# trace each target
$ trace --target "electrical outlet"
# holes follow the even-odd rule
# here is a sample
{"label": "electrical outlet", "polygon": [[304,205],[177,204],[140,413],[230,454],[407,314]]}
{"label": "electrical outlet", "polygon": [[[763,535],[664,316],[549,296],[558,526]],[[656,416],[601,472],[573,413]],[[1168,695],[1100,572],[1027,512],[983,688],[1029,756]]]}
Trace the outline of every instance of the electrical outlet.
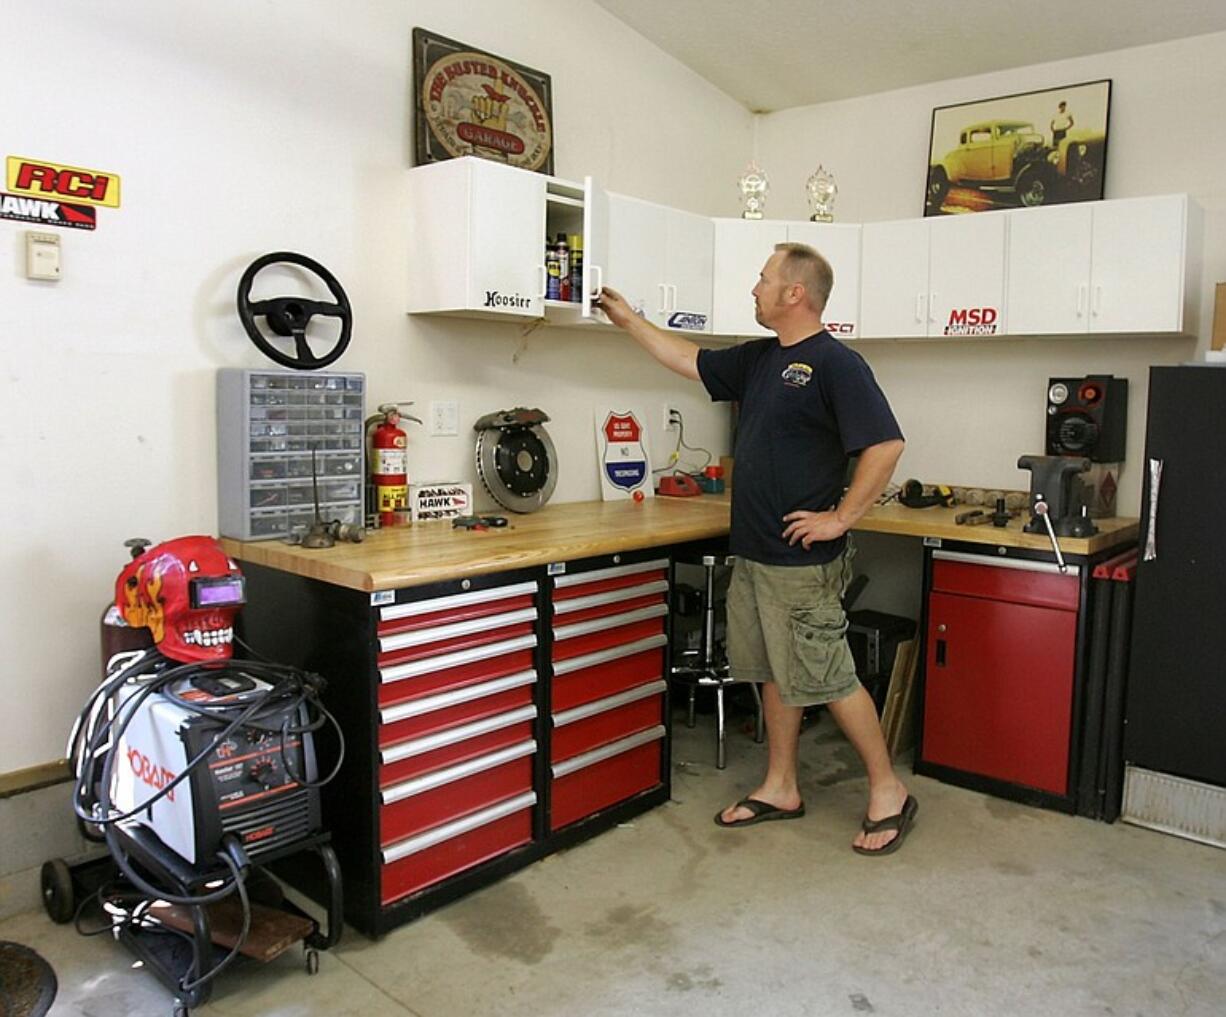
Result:
{"label": "electrical outlet", "polygon": [[681,412],[677,407],[666,404],[663,409],[662,425],[665,432],[675,431],[679,428],[681,421]]}
{"label": "electrical outlet", "polygon": [[430,404],[429,431],[430,436],[458,436],[458,404],[454,401],[432,401]]}

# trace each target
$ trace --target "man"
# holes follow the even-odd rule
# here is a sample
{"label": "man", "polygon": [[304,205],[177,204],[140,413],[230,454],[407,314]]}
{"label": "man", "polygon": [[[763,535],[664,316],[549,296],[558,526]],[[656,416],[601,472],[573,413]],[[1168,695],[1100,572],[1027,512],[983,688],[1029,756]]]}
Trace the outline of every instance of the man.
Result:
{"label": "man", "polygon": [[1050,123],[1050,127],[1052,135],[1052,147],[1058,148],[1061,142],[1074,125],[1073,115],[1068,110],[1066,101],[1059,101],[1057,111]]}
{"label": "man", "polygon": [[[780,243],[766,263],[753,290],[757,321],[778,336],[707,351],[642,319],[614,289],[603,289],[599,303],[606,315],[664,365],[687,378],[701,381],[713,399],[740,401],[729,549],[737,558],[728,595],[729,656],[733,675],[761,683],[769,742],[767,776],[753,793],[717,814],[715,823],[728,828],[805,814],[797,782],[798,739],[804,707],[825,704],[866,765],[870,787],[866,818],[852,845],[861,854],[887,854],[900,847],[918,807],[893,770],[872,699],[858,682],[845,637],[846,621],[840,600],[851,574],[846,533],[873,504],[890,479],[904,444],[898,425],[866,362],[823,330],[822,315],[834,280],[830,266],[811,246]],[[850,487],[843,493],[848,456],[859,455]]]}

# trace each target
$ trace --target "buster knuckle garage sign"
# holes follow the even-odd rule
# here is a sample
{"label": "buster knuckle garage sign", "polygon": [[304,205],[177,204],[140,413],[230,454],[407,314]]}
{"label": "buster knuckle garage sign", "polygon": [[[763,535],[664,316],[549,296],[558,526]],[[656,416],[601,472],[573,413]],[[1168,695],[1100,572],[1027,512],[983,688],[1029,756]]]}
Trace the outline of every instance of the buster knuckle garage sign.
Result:
{"label": "buster knuckle garage sign", "polygon": [[553,170],[553,137],[550,76],[463,44],[416,28],[413,33],[414,73],[416,88],[415,131],[417,164],[470,155],[496,160],[521,168],[550,174]]}

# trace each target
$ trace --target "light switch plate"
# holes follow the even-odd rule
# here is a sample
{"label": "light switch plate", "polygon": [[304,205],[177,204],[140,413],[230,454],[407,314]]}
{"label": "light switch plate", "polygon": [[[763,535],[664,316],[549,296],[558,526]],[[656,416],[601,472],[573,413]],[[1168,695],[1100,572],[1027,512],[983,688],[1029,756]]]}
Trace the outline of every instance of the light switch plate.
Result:
{"label": "light switch plate", "polygon": [[429,432],[430,436],[458,436],[458,404],[454,401],[432,401],[430,405]]}
{"label": "light switch plate", "polygon": [[60,253],[60,238],[57,234],[37,231],[26,231],[26,274],[28,279],[58,281],[61,276]]}

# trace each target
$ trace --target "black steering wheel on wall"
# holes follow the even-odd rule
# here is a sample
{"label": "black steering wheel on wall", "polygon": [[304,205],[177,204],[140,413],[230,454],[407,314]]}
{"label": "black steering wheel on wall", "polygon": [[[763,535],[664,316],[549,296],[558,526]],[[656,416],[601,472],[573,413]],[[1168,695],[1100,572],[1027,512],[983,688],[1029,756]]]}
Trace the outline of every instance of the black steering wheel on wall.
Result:
{"label": "black steering wheel on wall", "polygon": [[[336,361],[344,352],[350,342],[352,331],[352,312],[347,296],[336,278],[323,265],[304,255],[292,252],[275,252],[258,257],[244,272],[239,282],[237,294],[237,308],[240,319],[249,337],[260,351],[282,366],[302,370],[322,368]],[[250,295],[254,278],[263,268],[276,263],[290,263],[309,270],[323,281],[334,298],[332,303],[301,297],[278,297],[252,302]],[[315,315],[340,318],[341,333],[334,347],[321,357],[314,356],[306,337],[307,326]],[[269,327],[277,336],[293,336],[295,347],[294,355],[283,352],[272,344],[256,324],[256,317],[264,317]]]}

